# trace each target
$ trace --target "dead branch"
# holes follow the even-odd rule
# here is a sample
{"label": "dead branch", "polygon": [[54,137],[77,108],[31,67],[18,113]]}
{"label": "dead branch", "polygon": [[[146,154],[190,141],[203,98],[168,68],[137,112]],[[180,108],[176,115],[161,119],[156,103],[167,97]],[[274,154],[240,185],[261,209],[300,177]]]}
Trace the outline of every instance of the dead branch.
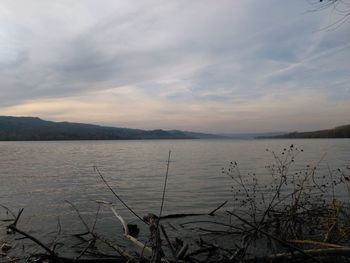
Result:
{"label": "dead branch", "polygon": [[15,219],[13,225],[14,226],[16,226],[21,215],[24,209],[25,208],[21,208],[18,213],[18,214]]}
{"label": "dead branch", "polygon": [[105,184],[112,193],[127,209],[139,219],[143,222],[145,223],[145,221],[133,210],[127,205],[113,189],[106,180],[102,174],[99,170],[97,166],[94,166],[94,169]]}
{"label": "dead branch", "polygon": [[13,218],[14,220],[16,217],[15,213],[10,210],[9,208],[4,205],[0,204],[0,207],[4,208],[7,212],[7,213],[11,214],[11,215]]}
{"label": "dead branch", "polygon": [[227,200],[221,204],[207,215],[213,216],[215,213],[217,211],[221,208],[227,204],[228,200]]}
{"label": "dead branch", "polygon": [[67,203],[71,205],[71,206],[76,212],[79,218],[85,227],[87,231],[85,234],[89,234],[93,236],[94,239],[98,239],[105,243],[109,246],[115,250],[123,257],[131,262],[135,261],[134,257],[132,256],[117,245],[113,244],[106,239],[98,235],[91,230],[90,229],[88,225],[85,221],[84,219],[77,208],[74,204],[68,201],[66,201]]}
{"label": "dead branch", "polygon": [[225,206],[228,201],[227,199],[226,201],[221,204],[216,208],[210,212],[208,213],[185,213],[171,214],[159,217],[161,218],[159,219],[169,219],[180,218],[194,216],[207,216],[205,215],[213,216],[215,213],[217,211],[224,206]]}
{"label": "dead branch", "polygon": [[350,257],[350,248],[327,248],[325,249],[317,249],[303,250],[303,254],[299,251],[295,251],[291,253],[281,253],[264,257],[255,258],[253,259],[247,260],[244,262],[284,262],[287,260],[296,259],[300,259],[305,258],[306,254],[310,259],[314,260],[318,260],[318,262],[322,262],[315,258],[322,257],[339,256]]}
{"label": "dead branch", "polygon": [[172,214],[166,215],[161,217],[161,219],[165,219],[180,218],[194,216],[203,216],[208,214],[202,213],[187,213],[189,214],[180,213],[178,214]]}
{"label": "dead branch", "polygon": [[259,228],[255,226],[249,222],[237,215],[229,211],[226,211],[244,223],[253,228],[258,232],[259,232],[268,237],[275,240],[283,245],[284,245],[289,248],[295,250],[306,257],[316,262],[320,263],[320,261],[312,256],[312,255],[306,253],[301,249],[291,244],[286,241],[274,236]]}
{"label": "dead branch", "polygon": [[186,226],[184,225],[193,224],[203,223],[208,224],[213,224],[222,226],[230,228],[235,229],[242,231],[245,230],[240,227],[235,226],[231,224],[227,224],[219,222],[204,220],[198,220],[196,221],[190,221],[179,224],[182,227]]}
{"label": "dead branch", "polygon": [[81,252],[74,260],[74,262],[80,261],[79,260],[87,251],[94,243],[96,241],[93,239],[91,240],[90,240],[88,244]]}
{"label": "dead branch", "polygon": [[[159,221],[161,218],[164,204],[165,196],[166,189],[168,176],[169,175],[170,159],[171,155],[171,151],[169,150],[167,162],[166,168],[166,172],[165,176],[163,189],[161,203],[160,210],[158,218],[157,224],[159,224]],[[157,228],[158,230],[158,227]]]}
{"label": "dead branch", "polygon": [[163,225],[160,225],[162,232],[167,242],[169,247],[176,262],[177,263],[178,261],[178,259],[174,248],[171,243],[167,234]]}
{"label": "dead branch", "polygon": [[287,240],[287,242],[291,243],[304,245],[304,244],[308,245],[312,245],[321,248],[346,248],[346,247],[339,245],[331,243],[324,242],[320,242],[311,240]]}
{"label": "dead branch", "polygon": [[12,224],[8,226],[8,228],[22,235],[31,240],[37,244],[50,254],[51,257],[55,259],[56,257],[57,259],[57,254],[52,250],[49,248],[36,238],[23,231],[19,229],[13,224]]}

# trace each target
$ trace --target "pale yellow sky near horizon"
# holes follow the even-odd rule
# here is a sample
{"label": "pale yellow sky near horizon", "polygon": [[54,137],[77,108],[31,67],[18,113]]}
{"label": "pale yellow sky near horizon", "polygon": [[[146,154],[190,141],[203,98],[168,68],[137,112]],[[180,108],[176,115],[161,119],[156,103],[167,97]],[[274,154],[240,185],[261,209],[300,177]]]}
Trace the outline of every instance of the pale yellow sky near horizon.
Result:
{"label": "pale yellow sky near horizon", "polygon": [[[300,131],[331,128],[348,123],[346,119],[339,115],[338,111],[350,112],[350,105],[346,103],[335,105],[330,105],[325,97],[319,94],[310,92],[300,100],[300,94],[289,94],[288,99],[284,98],[285,94],[275,94],[267,95],[256,101],[249,103],[242,103],[226,108],[219,103],[213,103],[183,104],[164,102],[146,94],[142,94],[131,87],[125,87],[112,90],[88,93],[83,96],[74,96],[67,98],[48,99],[29,101],[17,106],[12,106],[1,110],[1,115],[24,116],[31,116],[54,121],[64,121],[88,123],[120,127],[147,129],[176,129],[216,133],[225,132],[260,132],[283,131]],[[300,119],[301,115],[319,116],[318,120],[316,117]],[[315,123],[319,126],[302,129],[308,127],[309,123]],[[257,130],[250,128],[256,125],[260,126]],[[315,102],[318,107],[309,107]],[[325,124],[324,119],[330,120]],[[228,129],[222,130],[223,125]],[[117,118],[117,122],[110,121]],[[208,119],[212,120],[208,126]],[[280,126],[276,127],[276,121]],[[227,123],[228,119],[233,122]],[[294,124],[299,123],[299,127]],[[320,107],[323,111],[319,112]]]}

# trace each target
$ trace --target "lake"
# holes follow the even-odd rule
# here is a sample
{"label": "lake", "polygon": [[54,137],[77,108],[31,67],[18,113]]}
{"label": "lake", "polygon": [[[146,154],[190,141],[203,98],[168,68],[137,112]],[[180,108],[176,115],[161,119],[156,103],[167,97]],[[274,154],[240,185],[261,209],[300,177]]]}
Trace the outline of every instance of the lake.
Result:
{"label": "lake", "polygon": [[[319,173],[328,173],[328,170],[345,169],[350,165],[350,139],[302,139],[294,140],[280,139],[278,140],[154,140],[132,141],[70,141],[48,142],[0,142],[1,155],[0,164],[0,203],[17,212],[19,208],[24,208],[24,212],[19,223],[19,227],[47,237],[54,235],[58,217],[66,233],[77,232],[82,227],[74,212],[64,200],[68,200],[76,205],[89,222],[93,221],[97,208],[96,200],[104,200],[116,203],[117,211],[128,221],[137,222],[134,216],[119,203],[107,188],[92,167],[96,166],[120,197],[138,214],[142,216],[150,212],[158,214],[160,205],[166,169],[166,163],[169,150],[171,150],[171,159],[163,214],[209,212],[225,200],[229,200],[228,207],[232,206],[231,179],[221,172],[232,161],[237,161],[242,175],[252,171],[263,180],[270,175],[265,166],[274,162],[271,151],[275,151],[278,156],[282,150],[292,144],[303,151],[296,157],[295,164],[297,168],[318,163]],[[98,230],[110,235],[111,231],[120,231],[120,227],[109,210],[105,208],[100,211]],[[0,220],[7,217],[5,210],[0,210]]]}

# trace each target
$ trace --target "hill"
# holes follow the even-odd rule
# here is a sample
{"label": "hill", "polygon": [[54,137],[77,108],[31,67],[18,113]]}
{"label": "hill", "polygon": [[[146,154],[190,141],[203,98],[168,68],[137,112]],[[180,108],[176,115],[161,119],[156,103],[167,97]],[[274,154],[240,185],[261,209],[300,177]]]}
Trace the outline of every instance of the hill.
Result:
{"label": "hill", "polygon": [[275,136],[271,136],[257,137],[258,138],[291,138],[289,139],[298,138],[350,138],[350,123],[349,125],[345,125],[337,127],[332,129],[322,130],[307,132],[293,132],[285,134]]}
{"label": "hill", "polygon": [[27,141],[50,140],[112,140],[135,139],[194,139],[200,137],[192,136],[184,132],[178,131],[167,131],[159,129],[155,130],[147,130],[123,128],[107,127],[96,125],[79,123],[46,121],[36,117],[22,117],[0,116],[0,141]]}
{"label": "hill", "polygon": [[213,134],[204,133],[196,132],[185,131],[175,130],[171,130],[167,132],[170,132],[172,134],[183,134],[189,137],[199,139],[224,139],[229,137],[221,135]]}
{"label": "hill", "polygon": [[282,132],[261,132],[257,133],[228,133],[220,134],[226,138],[232,139],[245,140],[250,140],[258,138],[271,137],[280,135],[285,134]]}

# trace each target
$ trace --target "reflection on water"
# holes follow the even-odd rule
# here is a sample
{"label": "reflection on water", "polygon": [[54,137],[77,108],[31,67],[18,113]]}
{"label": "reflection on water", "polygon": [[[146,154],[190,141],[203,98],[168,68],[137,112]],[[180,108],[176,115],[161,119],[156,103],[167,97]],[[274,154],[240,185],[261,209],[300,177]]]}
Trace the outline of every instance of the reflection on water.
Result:
{"label": "reflection on water", "polygon": [[[321,169],[343,167],[350,164],[350,140],[346,139],[313,140],[160,140],[138,141],[84,141],[50,142],[0,142],[1,155],[0,166],[0,203],[14,209],[25,208],[21,224],[34,232],[44,227],[51,231],[55,230],[58,216],[67,227],[77,231],[81,225],[76,219],[75,215],[64,200],[72,201],[82,210],[83,214],[92,220],[97,207],[93,201],[99,199],[117,202],[100,179],[94,171],[93,166],[97,166],[106,179],[121,197],[141,216],[150,212],[158,213],[160,205],[168,152],[172,150],[170,169],[164,209],[164,214],[209,211],[224,200],[231,198],[230,188],[231,180],[220,172],[231,161],[238,161],[242,174],[252,171],[262,178],[266,177],[268,172],[264,167],[273,161],[271,154],[265,151],[266,147],[280,153],[283,148],[293,144],[305,150],[295,161],[301,167],[307,164],[315,164],[326,154],[320,165]],[[108,209],[102,209],[98,231],[109,231],[117,226]],[[136,219],[118,203],[117,208],[121,215],[128,220]],[[3,210],[0,215],[4,217]]]}

